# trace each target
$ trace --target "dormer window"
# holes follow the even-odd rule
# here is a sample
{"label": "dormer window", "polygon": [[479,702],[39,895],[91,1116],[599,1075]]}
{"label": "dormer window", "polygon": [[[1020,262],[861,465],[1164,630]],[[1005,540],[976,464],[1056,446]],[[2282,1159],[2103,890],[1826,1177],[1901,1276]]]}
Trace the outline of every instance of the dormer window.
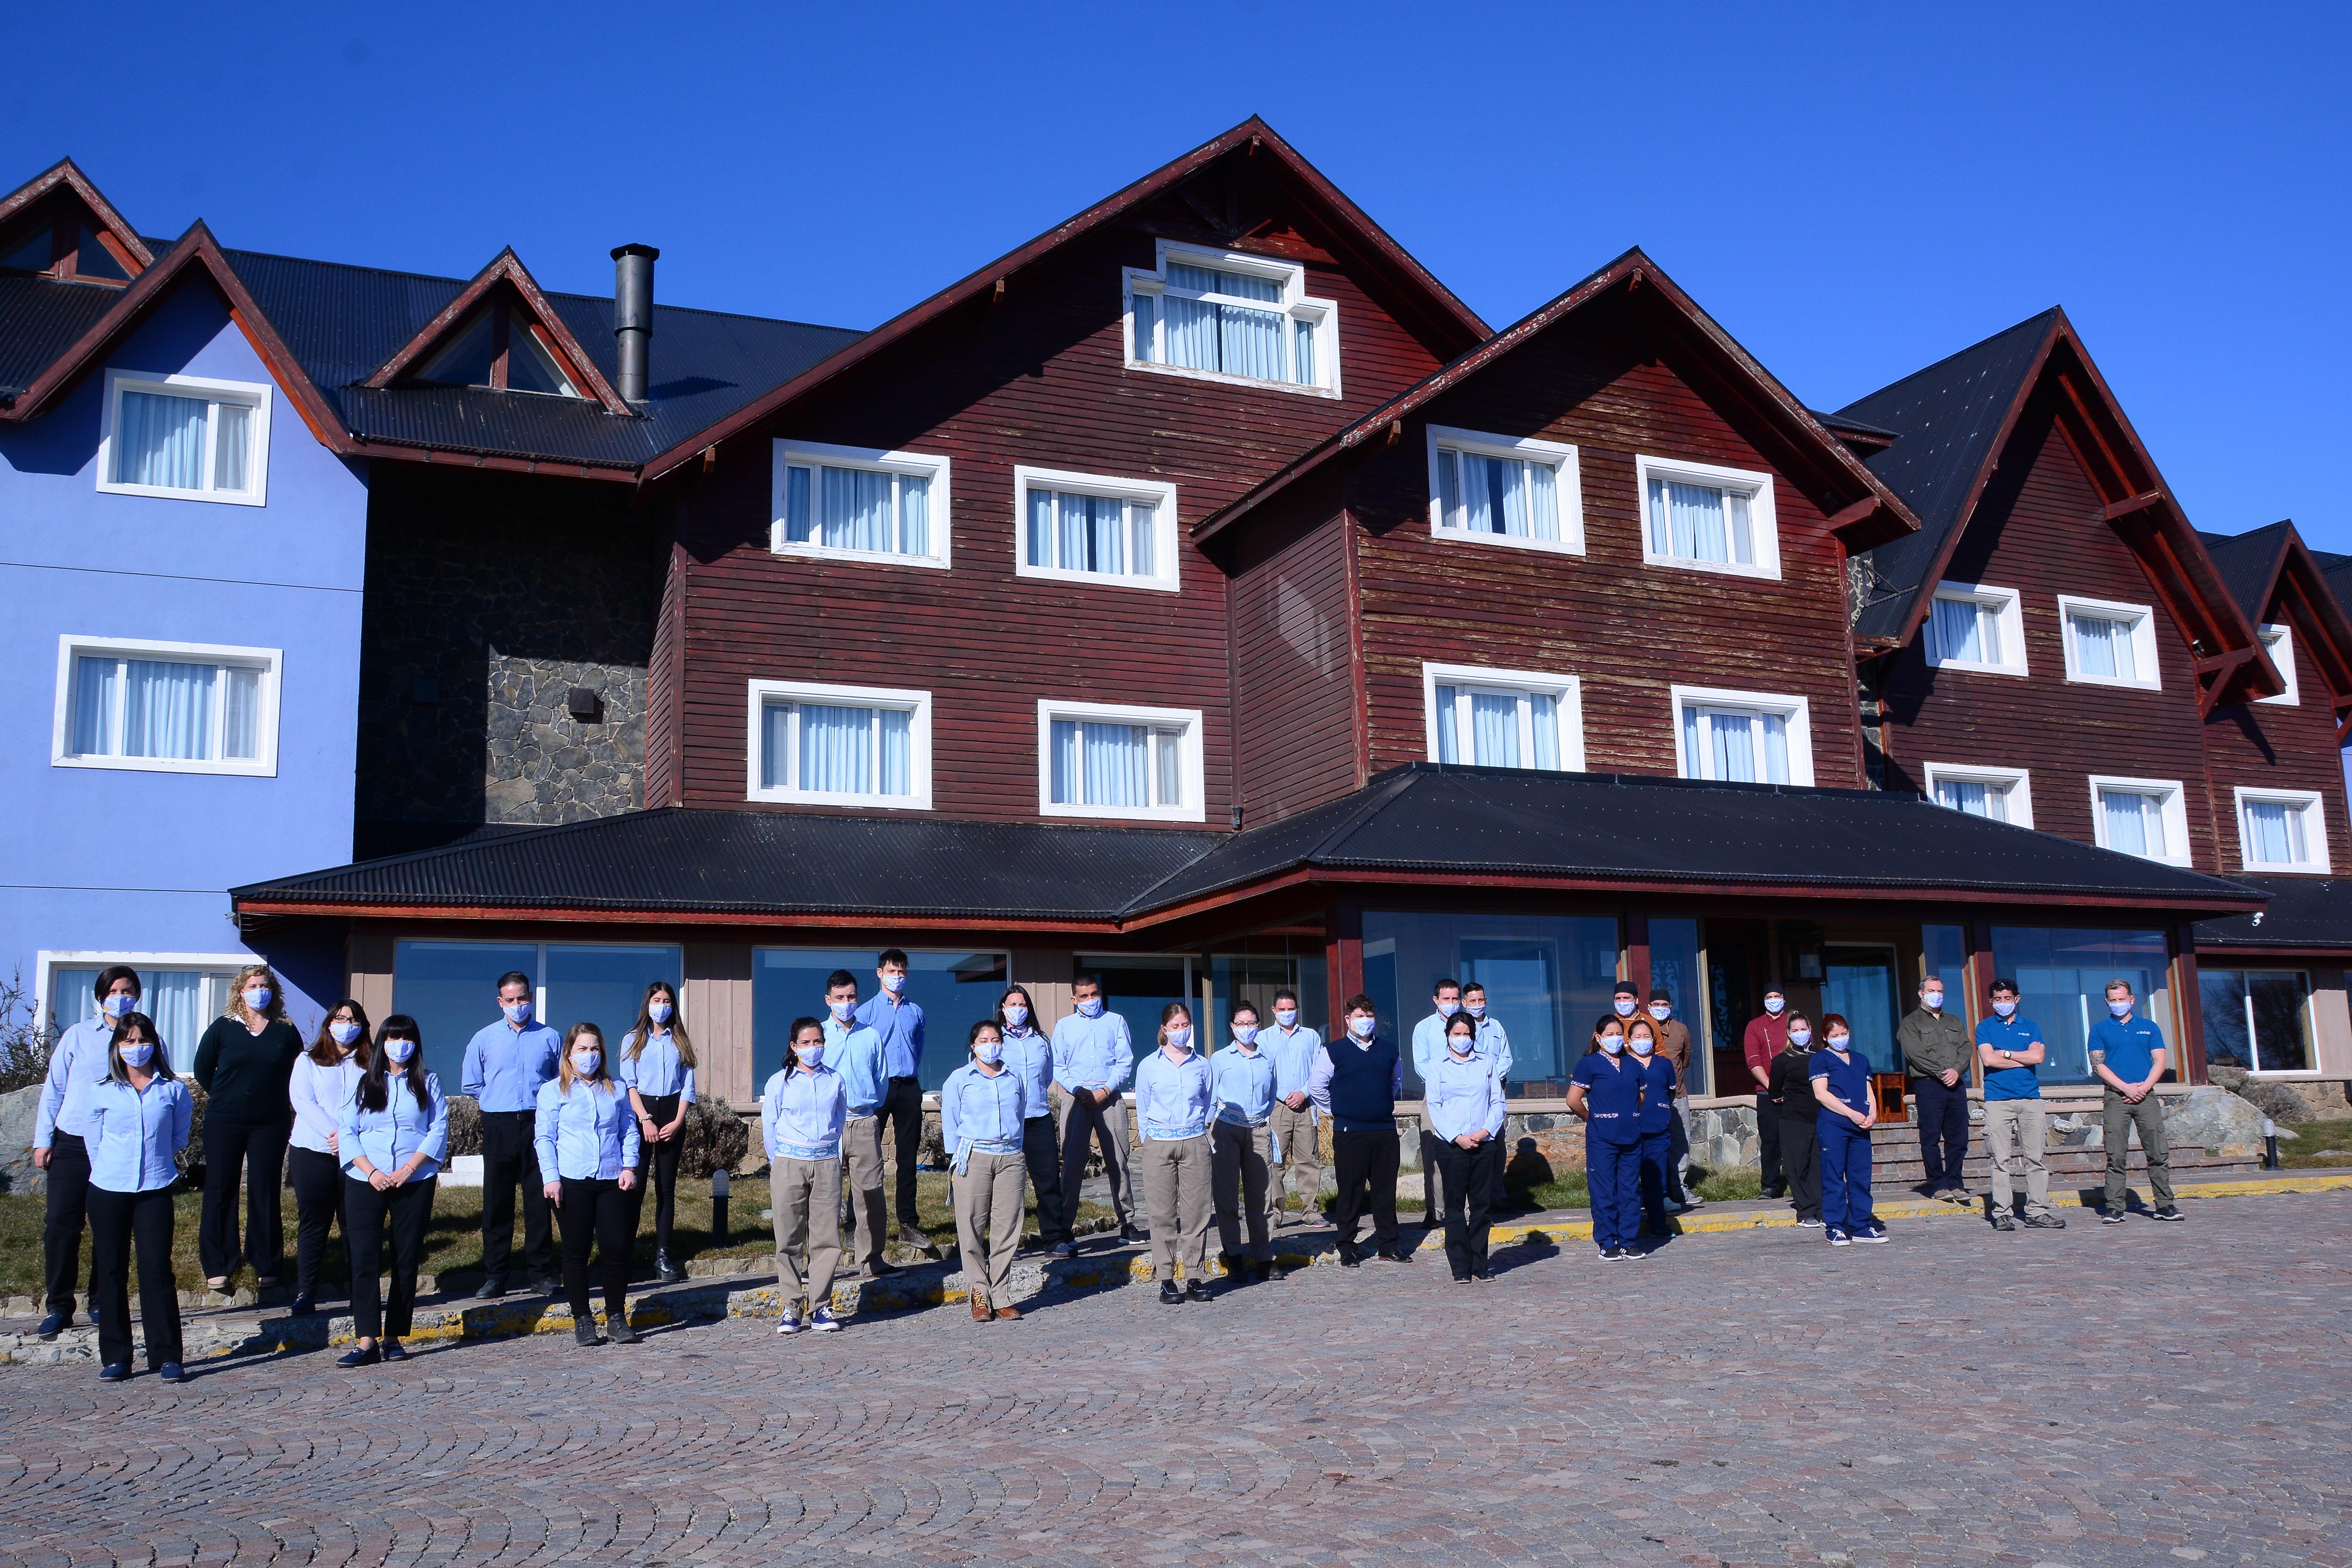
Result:
{"label": "dormer window", "polygon": [[74,222],[69,218],[61,223],[45,219],[0,245],[0,272],[45,274],[53,277],[118,285],[129,282],[131,274],[87,222]]}
{"label": "dormer window", "polygon": [[415,377],[423,383],[479,386],[572,397],[582,395],[562,367],[541,330],[520,310],[494,306],[478,313]]}
{"label": "dormer window", "polygon": [[1129,366],[1336,396],[1339,389],[1337,310],[1334,301],[1306,298],[1304,267],[1256,255],[1190,249],[1160,243],[1154,270],[1125,270],[1128,360]]}

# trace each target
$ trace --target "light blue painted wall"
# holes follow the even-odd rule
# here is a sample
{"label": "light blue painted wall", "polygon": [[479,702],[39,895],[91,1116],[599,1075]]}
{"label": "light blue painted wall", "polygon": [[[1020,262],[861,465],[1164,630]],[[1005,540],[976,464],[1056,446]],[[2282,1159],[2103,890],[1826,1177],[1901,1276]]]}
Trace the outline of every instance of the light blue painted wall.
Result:
{"label": "light blue painted wall", "polygon": [[[0,975],[19,969],[30,987],[39,951],[237,954],[251,951],[227,917],[228,886],[347,862],[351,851],[366,502],[364,475],[320,446],[205,281],[185,280],[109,362],[113,368],[272,384],[267,505],[252,506],[100,493],[95,483],[105,375],[93,370],[58,406],[26,426],[0,428],[0,684],[15,719],[0,749],[0,792],[12,823],[0,860]],[[197,775],[52,766],[59,640],[64,634],[276,647],[283,654],[276,776]],[[312,937],[302,949],[260,955],[284,966],[289,1004],[306,1032],[342,987],[342,955]]]}

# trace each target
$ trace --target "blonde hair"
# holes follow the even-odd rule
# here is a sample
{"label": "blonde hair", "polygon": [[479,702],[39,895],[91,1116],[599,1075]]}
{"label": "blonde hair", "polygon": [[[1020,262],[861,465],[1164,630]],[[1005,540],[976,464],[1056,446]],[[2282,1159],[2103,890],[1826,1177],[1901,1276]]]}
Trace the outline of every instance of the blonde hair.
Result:
{"label": "blonde hair", "polygon": [[[574,1024],[567,1030],[559,1058],[560,1094],[568,1097],[575,1082],[585,1081],[609,1093],[614,1091],[614,1084],[611,1070],[610,1054],[599,1026],[591,1022],[583,1021]],[[593,1077],[584,1079],[574,1069],[572,1055],[573,1044],[583,1036],[593,1037],[597,1043],[600,1056],[597,1071]]]}
{"label": "blonde hair", "polygon": [[284,988],[268,963],[255,963],[245,966],[237,972],[229,988],[221,1016],[244,1021],[247,1013],[243,1001],[243,994],[250,981],[257,977],[266,984],[270,993],[270,1001],[262,1015],[266,1022],[289,1022],[284,1005]]}

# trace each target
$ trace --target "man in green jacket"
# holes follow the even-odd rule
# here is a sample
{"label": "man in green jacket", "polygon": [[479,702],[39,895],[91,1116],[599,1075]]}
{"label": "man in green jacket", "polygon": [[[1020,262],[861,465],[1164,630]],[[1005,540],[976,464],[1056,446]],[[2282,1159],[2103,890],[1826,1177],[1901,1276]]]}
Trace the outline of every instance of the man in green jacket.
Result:
{"label": "man in green jacket", "polygon": [[1972,1045],[1965,1023],[1946,1012],[1943,979],[1930,973],[1919,988],[1920,1005],[1903,1019],[1896,1031],[1917,1112],[1918,1137],[1927,1194],[1963,1205],[1971,1201],[1962,1178],[1969,1139],[1968,1091]]}

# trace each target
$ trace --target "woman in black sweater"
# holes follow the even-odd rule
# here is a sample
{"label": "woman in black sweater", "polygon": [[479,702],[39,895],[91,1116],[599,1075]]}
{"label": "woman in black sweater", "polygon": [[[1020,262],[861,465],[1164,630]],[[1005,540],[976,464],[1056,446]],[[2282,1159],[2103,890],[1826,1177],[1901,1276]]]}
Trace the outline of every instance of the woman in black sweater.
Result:
{"label": "woman in black sweater", "polygon": [[1821,1227],[1821,1173],[1816,1126],[1821,1109],[1811,1089],[1809,1062],[1816,1047],[1811,1020],[1801,1013],[1790,1014],[1786,1046],[1770,1062],[1768,1095],[1759,1098],[1759,1114],[1777,1117],[1781,1163],[1801,1227]]}
{"label": "woman in black sweater", "polygon": [[254,1266],[259,1289],[276,1286],[282,1249],[280,1189],[287,1146],[294,1118],[289,1088],[292,1068],[305,1047],[286,1016],[281,988],[269,966],[254,963],[236,973],[226,1012],[208,1027],[197,1047],[193,1075],[207,1095],[203,1137],[205,1171],[198,1248],[209,1288],[225,1291],[240,1261],[236,1211],[240,1173],[244,1176],[247,1200],[243,1258]]}

